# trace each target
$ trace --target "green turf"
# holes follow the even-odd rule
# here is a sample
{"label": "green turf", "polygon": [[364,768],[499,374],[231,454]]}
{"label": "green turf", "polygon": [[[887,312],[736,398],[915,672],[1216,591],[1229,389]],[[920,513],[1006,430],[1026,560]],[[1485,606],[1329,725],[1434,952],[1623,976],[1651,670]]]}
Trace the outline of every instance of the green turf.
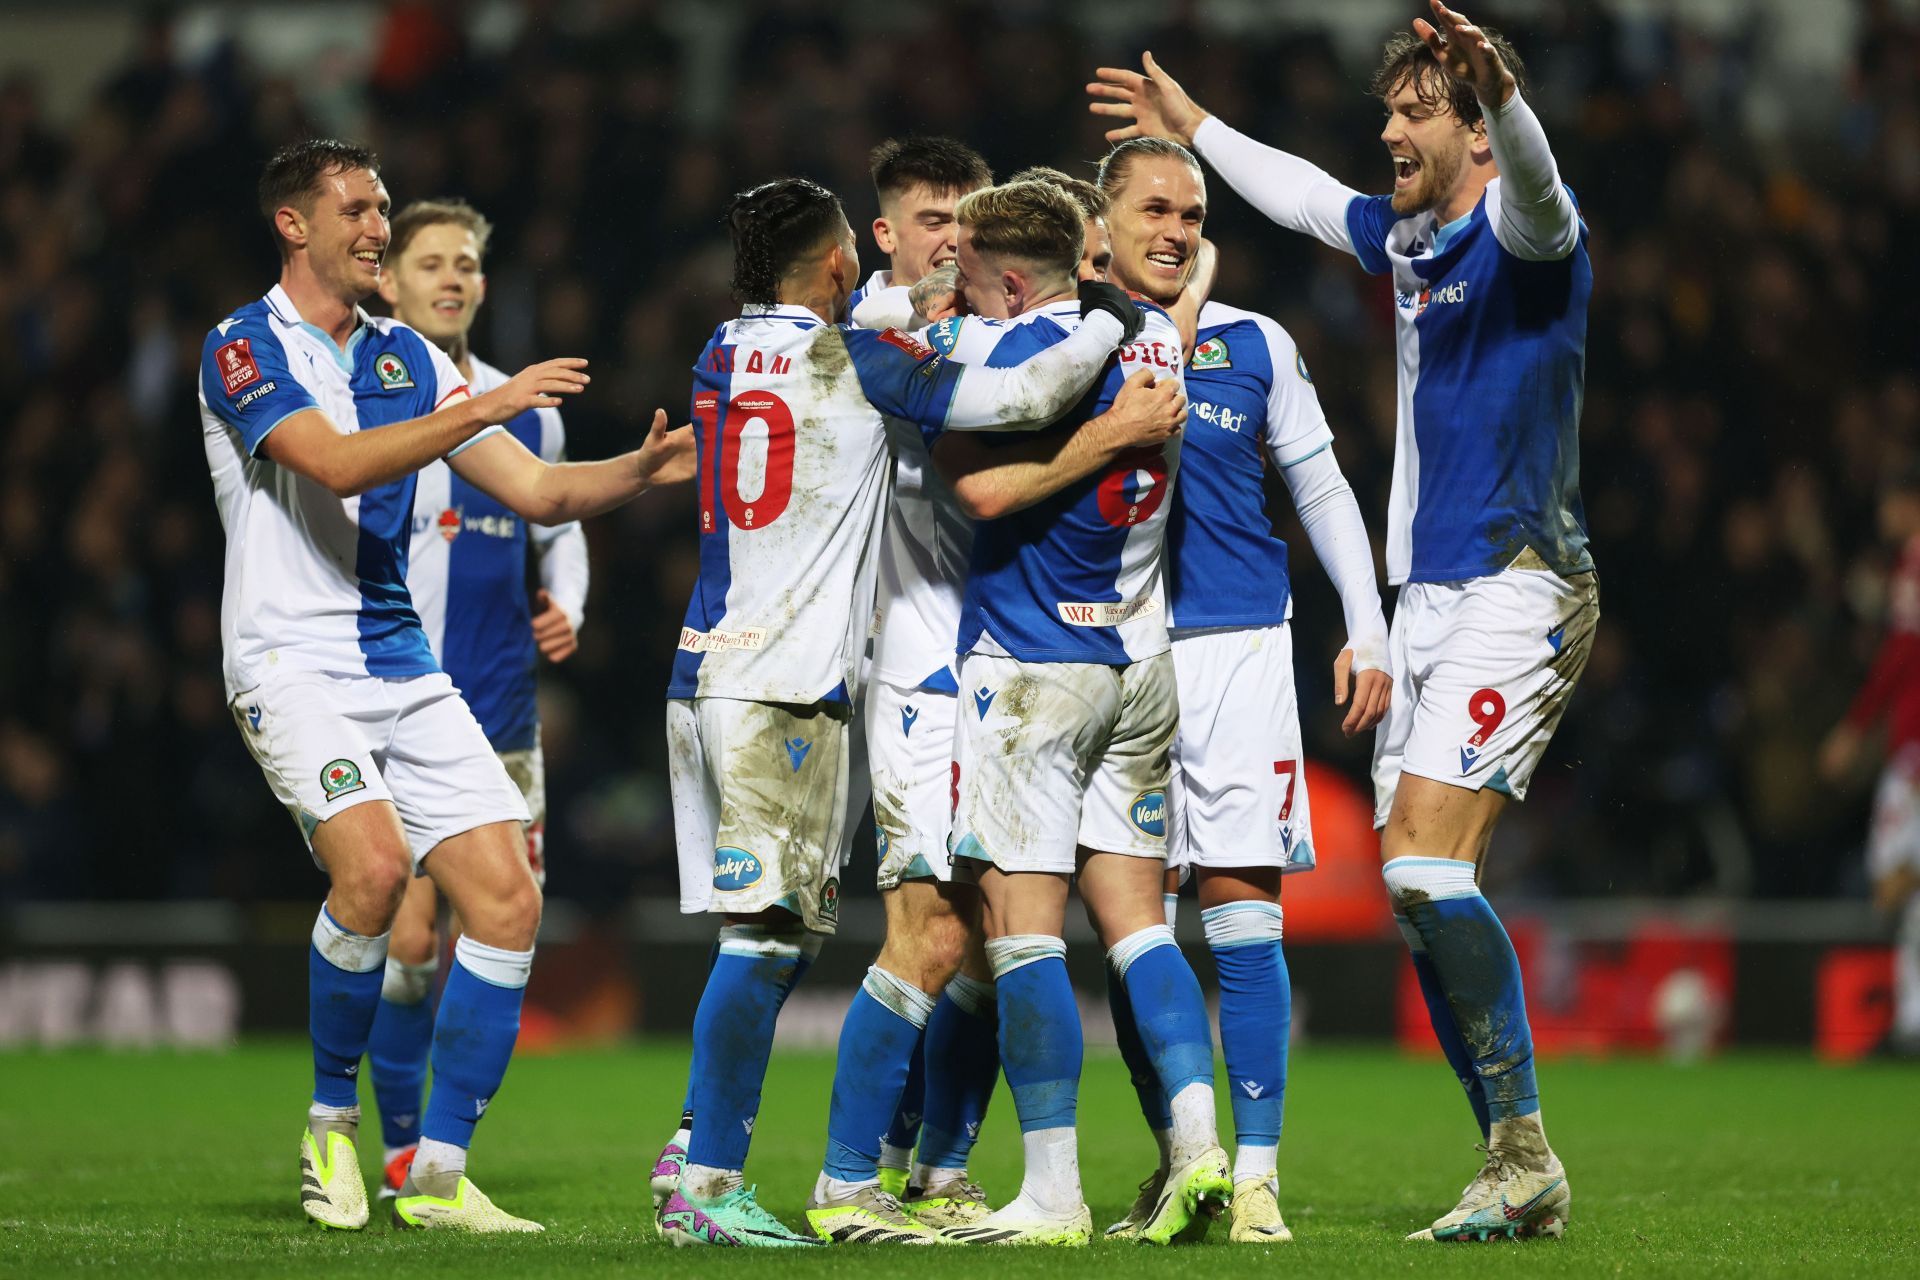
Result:
{"label": "green turf", "polygon": [[[1791,1057],[1739,1057],[1685,1069],[1648,1062],[1552,1062],[1543,1071],[1551,1133],[1574,1182],[1574,1221],[1565,1241],[1475,1246],[1407,1245],[1399,1237],[1445,1210],[1476,1166],[1469,1112],[1439,1062],[1314,1045],[1295,1055],[1281,1165],[1282,1205],[1299,1241],[1285,1251],[1227,1246],[1218,1226],[1205,1253],[1102,1243],[1089,1251],[946,1249],[909,1255],[916,1280],[989,1273],[997,1280],[1097,1269],[1104,1276],[1204,1274],[1207,1280],[1283,1267],[1289,1275],[1456,1274],[1920,1274],[1920,1073],[1895,1067],[1825,1068]],[[546,1236],[477,1241],[391,1232],[381,1221],[351,1237],[306,1227],[297,1208],[296,1147],[304,1097],[305,1049],[295,1044],[253,1044],[226,1055],[0,1054],[0,1274],[232,1275],[557,1276],[599,1271],[663,1277],[671,1269],[848,1276],[893,1273],[909,1260],[890,1250],[757,1253],[671,1250],[656,1242],[647,1210],[646,1177],[680,1100],[686,1049],[677,1043],[520,1059],[484,1125],[474,1173],[504,1207],[546,1221]],[[751,1171],[771,1209],[795,1221],[820,1156],[831,1059],[781,1053],[758,1125]],[[1097,1223],[1111,1221],[1129,1200],[1151,1150],[1118,1061],[1094,1057],[1082,1095],[1082,1167]],[[1006,1095],[998,1096],[975,1168],[996,1199],[1010,1194],[1018,1178],[1018,1146]],[[377,1129],[362,1154],[376,1176]]]}

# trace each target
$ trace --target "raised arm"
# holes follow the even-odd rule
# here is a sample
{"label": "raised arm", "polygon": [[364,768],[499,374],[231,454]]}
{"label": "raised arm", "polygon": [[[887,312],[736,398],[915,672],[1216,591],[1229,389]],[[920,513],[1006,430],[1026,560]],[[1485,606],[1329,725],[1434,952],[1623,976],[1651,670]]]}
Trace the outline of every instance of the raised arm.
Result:
{"label": "raised arm", "polygon": [[1309,162],[1244,136],[1201,108],[1149,53],[1143,55],[1144,74],[1121,68],[1098,67],[1096,81],[1086,85],[1092,113],[1133,121],[1106,133],[1109,143],[1144,136],[1168,138],[1199,152],[1243,199],[1281,226],[1312,235],[1335,248],[1353,251],[1347,223],[1348,204],[1360,193],[1342,184]]}
{"label": "raised arm", "polygon": [[668,431],[666,411],[658,410],[641,449],[598,462],[547,463],[508,433],[496,433],[449,457],[449,465],[464,479],[534,524],[553,525],[591,517],[628,501],[651,488],[692,478],[694,463],[694,441],[690,426]]}
{"label": "raised arm", "polygon": [[1188,413],[1185,395],[1177,380],[1156,380],[1151,370],[1137,370],[1120,389],[1112,406],[1104,413],[1070,430],[1066,425],[1020,438],[990,437],[964,433],[944,434],[933,446],[934,463],[967,514],[976,521],[998,519],[1038,503],[1078,481],[1103,470],[1133,448],[1157,448],[1182,428]]}

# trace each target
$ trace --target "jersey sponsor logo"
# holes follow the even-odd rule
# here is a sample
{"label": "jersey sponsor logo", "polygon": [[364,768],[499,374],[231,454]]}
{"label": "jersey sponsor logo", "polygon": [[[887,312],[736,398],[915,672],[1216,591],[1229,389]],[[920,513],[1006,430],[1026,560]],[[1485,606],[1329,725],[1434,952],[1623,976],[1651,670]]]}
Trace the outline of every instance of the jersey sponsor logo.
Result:
{"label": "jersey sponsor logo", "polygon": [[375,362],[375,373],[383,388],[389,390],[412,388],[415,384],[406,364],[395,354],[388,352],[380,355]]}
{"label": "jersey sponsor logo", "polygon": [[1058,602],[1056,607],[1061,621],[1071,626],[1090,627],[1109,627],[1118,626],[1137,618],[1151,615],[1159,610],[1160,604],[1153,596],[1142,596],[1130,601],[1110,602]]}
{"label": "jersey sponsor logo", "polygon": [[[983,721],[998,692],[990,690],[984,685],[973,693],[979,717]],[[957,792],[957,764],[955,768],[956,788]]]}
{"label": "jersey sponsor logo", "polygon": [[1166,832],[1166,794],[1158,788],[1141,793],[1131,804],[1129,810],[1129,818],[1139,830],[1155,838],[1164,839]]}
{"label": "jersey sponsor logo", "polygon": [[901,711],[901,717],[903,732],[903,736],[910,736],[913,727],[920,713],[917,709],[911,706],[902,706]]}
{"label": "jersey sponsor logo", "polygon": [[454,541],[460,532],[461,516],[459,510],[449,508],[442,511],[436,522],[440,533],[444,540],[450,543]]}
{"label": "jersey sponsor logo", "polygon": [[1431,306],[1464,303],[1467,299],[1470,282],[1465,280],[1426,289],[1417,294],[1405,291],[1396,291],[1396,302],[1401,309],[1413,309],[1416,318]]}
{"label": "jersey sponsor logo", "polygon": [[749,851],[733,846],[718,846],[715,852],[712,886],[718,892],[738,892],[750,888],[762,879],[765,867],[758,857]]}
{"label": "jersey sponsor logo", "polygon": [[1247,412],[1235,413],[1229,406],[1217,405],[1210,402],[1200,401],[1193,403],[1192,408],[1195,415],[1204,421],[1228,431],[1240,433],[1250,416]]}
{"label": "jersey sponsor logo", "polygon": [[277,381],[269,381],[248,391],[235,402],[235,409],[244,409],[253,403],[277,390]]}
{"label": "jersey sponsor logo", "polygon": [[927,331],[927,337],[931,346],[942,354],[951,355],[957,344],[965,317],[951,316],[934,323]]}
{"label": "jersey sponsor logo", "polygon": [[250,350],[250,340],[243,337],[226,344],[215,351],[215,363],[220,373],[224,390],[229,397],[233,397],[242,389],[260,380],[261,375],[257,363]]}
{"label": "jersey sponsor logo", "polygon": [[829,877],[822,888],[820,899],[820,914],[825,921],[837,921],[840,892],[840,883],[838,877]]}
{"label": "jersey sponsor logo", "polygon": [[917,361],[923,360],[935,354],[934,349],[913,335],[897,328],[888,328],[878,334],[879,340],[897,348]]}
{"label": "jersey sponsor logo", "polygon": [[1232,368],[1229,346],[1222,338],[1214,337],[1199,344],[1195,349],[1189,363],[1189,368],[1195,371]]}
{"label": "jersey sponsor logo", "polygon": [[364,789],[365,784],[360,769],[351,759],[339,758],[324,765],[320,772],[320,779],[326,798],[330,802],[343,796]]}
{"label": "jersey sponsor logo", "polygon": [[751,628],[738,631],[717,631],[703,632],[683,627],[678,648],[689,652],[700,653],[733,650],[760,650],[766,641],[766,630],[761,628]]}
{"label": "jersey sponsor logo", "polygon": [[1158,341],[1135,341],[1120,350],[1120,359],[1122,364],[1142,364],[1175,371],[1179,370],[1183,363],[1182,354],[1178,347]]}
{"label": "jersey sponsor logo", "polygon": [[1295,358],[1296,370],[1303,381],[1312,384],[1313,379],[1304,361],[1303,355],[1296,349]]}
{"label": "jersey sponsor logo", "polygon": [[793,772],[797,773],[804,762],[811,748],[811,742],[801,737],[796,736],[790,739],[785,740],[783,744],[789,757]]}

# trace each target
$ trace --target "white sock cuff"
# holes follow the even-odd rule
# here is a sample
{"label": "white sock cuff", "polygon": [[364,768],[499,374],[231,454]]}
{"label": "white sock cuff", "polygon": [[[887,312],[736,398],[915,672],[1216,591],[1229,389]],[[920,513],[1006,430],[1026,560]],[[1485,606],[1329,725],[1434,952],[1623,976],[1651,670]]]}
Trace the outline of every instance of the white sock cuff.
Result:
{"label": "white sock cuff", "polygon": [[431,993],[435,975],[439,966],[437,957],[419,964],[406,964],[389,955],[386,960],[381,996],[383,1000],[396,1005],[416,1005],[424,1001]]}
{"label": "white sock cuff", "polygon": [[1176,924],[1179,897],[1177,893],[1163,893],[1163,907],[1165,922],[1169,929],[1175,928]]}
{"label": "white sock cuff", "polygon": [[1394,923],[1399,930],[1410,952],[1421,954],[1426,953],[1426,945],[1422,937],[1409,919],[1405,916],[1396,912],[1393,916]]}
{"label": "white sock cuff", "polygon": [[1172,928],[1164,924],[1146,927],[1125,937],[1108,950],[1107,960],[1114,973],[1123,980],[1130,966],[1148,951],[1162,946],[1177,947]]}
{"label": "white sock cuff", "polygon": [[935,1005],[935,998],[875,964],[869,968],[863,981],[863,989],[881,1004],[919,1029],[924,1029]]}
{"label": "white sock cuff", "polygon": [[514,951],[479,943],[464,934],[456,943],[454,953],[456,962],[475,976],[495,986],[510,989],[524,988],[528,983],[534,950]]}
{"label": "white sock cuff", "polygon": [[312,946],[334,967],[350,973],[367,973],[382,968],[386,960],[391,931],[371,937],[357,934],[340,925],[323,905],[317,917],[311,936]]}
{"label": "white sock cuff", "polygon": [[1266,901],[1238,901],[1202,910],[1203,931],[1211,948],[1219,949],[1279,942],[1283,935],[1283,914],[1280,904]]}
{"label": "white sock cuff", "polygon": [[1383,878],[1396,905],[1430,901],[1438,901],[1478,896],[1480,891],[1476,882],[1474,864],[1454,859],[1419,857],[1400,857],[1387,862],[1382,869]]}
{"label": "white sock cuff", "polygon": [[984,1019],[993,1017],[997,1010],[997,992],[993,983],[976,979],[962,973],[954,976],[945,989],[945,994],[964,1012],[974,1017]]}
{"label": "white sock cuff", "polygon": [[[763,925],[725,925],[719,933],[719,950],[722,955],[774,958],[795,958],[807,953],[807,939],[818,937],[793,928],[775,930]],[[812,954],[817,954],[818,946],[816,942]]]}
{"label": "white sock cuff", "polygon": [[1008,974],[1027,965],[1052,958],[1064,959],[1066,952],[1064,939],[1053,935],[1033,934],[1019,934],[988,940],[984,946],[996,979],[1004,978]]}

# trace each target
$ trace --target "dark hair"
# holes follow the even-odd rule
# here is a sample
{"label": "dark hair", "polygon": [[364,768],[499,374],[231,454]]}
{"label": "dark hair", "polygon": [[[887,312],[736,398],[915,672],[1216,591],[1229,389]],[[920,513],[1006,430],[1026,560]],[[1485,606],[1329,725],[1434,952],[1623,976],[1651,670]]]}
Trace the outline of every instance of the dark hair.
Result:
{"label": "dark hair", "polygon": [[736,194],[729,205],[726,218],[734,250],[733,293],[742,303],[775,304],[780,280],[795,263],[846,224],[840,199],[827,189],[805,178],[782,178]]}
{"label": "dark hair", "polygon": [[430,226],[448,224],[462,226],[474,236],[479,254],[484,259],[493,227],[489,220],[465,200],[457,198],[443,198],[434,200],[418,200],[407,205],[393,218],[386,254],[388,260],[397,260],[410,242],[420,231]]}
{"label": "dark hair", "polygon": [[993,172],[981,155],[965,144],[939,135],[887,139],[871,150],[868,163],[877,198],[882,204],[916,185],[924,185],[937,192],[954,191],[963,193],[993,184]]}
{"label": "dark hair", "polygon": [[1037,165],[1022,170],[1008,179],[1009,183],[1028,181],[1037,181],[1049,184],[1063,191],[1080,206],[1084,219],[1104,217],[1108,213],[1110,201],[1106,193],[1093,183],[1070,175],[1051,166]]}
{"label": "dark hair", "polygon": [[[310,212],[321,180],[330,175],[362,169],[377,173],[379,161],[372,149],[360,144],[330,139],[309,139],[280,148],[269,160],[262,173],[258,187],[259,209],[272,228],[278,208],[294,206],[304,214]],[[287,251],[286,241],[274,226],[275,241],[284,256]]]}
{"label": "dark hair", "polygon": [[[1483,112],[1472,85],[1447,74],[1423,39],[1408,30],[1391,37],[1384,46],[1381,64],[1371,80],[1370,93],[1384,101],[1410,81],[1419,100],[1430,109],[1446,108],[1464,125],[1471,126],[1481,121]],[[1504,36],[1492,27],[1480,26],[1481,33],[1516,81],[1516,91],[1526,88],[1527,80],[1524,63]]]}
{"label": "dark hair", "polygon": [[1201,173],[1201,167],[1197,158],[1183,146],[1170,140],[1156,137],[1138,137],[1118,143],[1100,162],[1096,180],[1099,187],[1110,199],[1125,185],[1129,177],[1132,163],[1140,157],[1178,159]]}

